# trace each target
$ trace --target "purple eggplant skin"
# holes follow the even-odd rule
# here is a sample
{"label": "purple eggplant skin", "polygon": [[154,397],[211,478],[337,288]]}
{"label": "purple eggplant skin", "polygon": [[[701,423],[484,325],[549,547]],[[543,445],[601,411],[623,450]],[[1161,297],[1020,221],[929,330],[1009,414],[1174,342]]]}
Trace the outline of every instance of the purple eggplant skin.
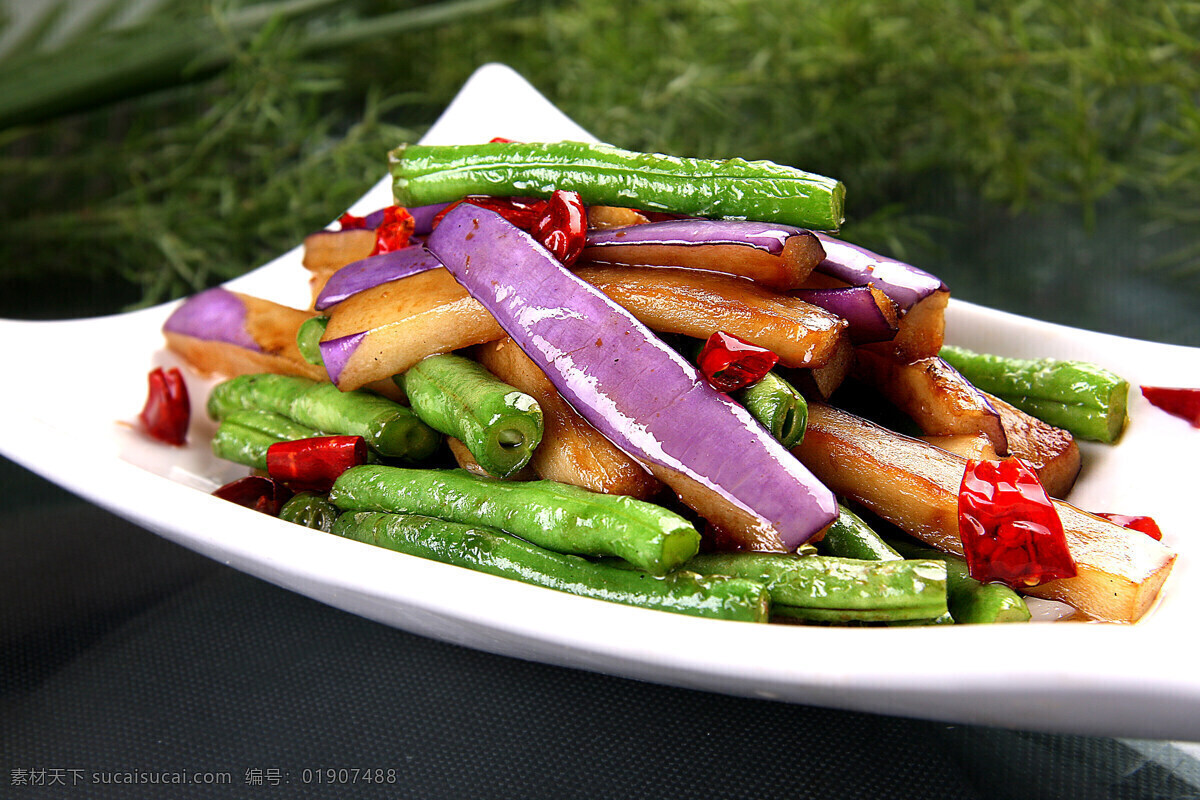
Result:
{"label": "purple eggplant skin", "polygon": [[433,221],[437,214],[447,207],[450,203],[436,203],[428,205],[411,207],[406,210],[413,216],[415,225],[413,235],[426,236],[433,231]]}
{"label": "purple eggplant skin", "polygon": [[947,287],[939,278],[909,264],[877,254],[858,246],[820,232],[815,233],[826,251],[826,258],[816,267],[814,271],[839,279],[853,286],[875,285],[896,303],[903,314],[919,301],[938,291],[947,291]]}
{"label": "purple eggplant skin", "polygon": [[753,247],[775,255],[781,254],[788,239],[800,235],[812,235],[811,231],[793,226],[774,223],[736,220],[714,220],[694,218],[656,222],[613,229],[593,230],[588,232],[586,247],[595,248],[610,246],[653,245],[739,245]]}
{"label": "purple eggplant skin", "polygon": [[878,304],[869,286],[851,286],[826,289],[800,289],[792,293],[795,297],[822,308],[846,320],[848,324],[847,331],[853,345],[893,340],[898,330],[895,321],[888,318]]}
{"label": "purple eggplant skin", "polygon": [[323,361],[331,382],[336,385],[342,371],[362,341],[366,336],[368,332],[361,332],[326,341],[322,341],[319,345]]}
{"label": "purple eggplant skin", "polygon": [[443,266],[423,245],[415,244],[398,250],[373,256],[353,262],[335,272],[326,283],[314,304],[316,310],[323,311],[353,295],[385,283]]}
{"label": "purple eggplant skin", "polygon": [[426,245],[548,376],[568,402],[617,446],[682,483],[699,484],[752,521],[753,531],[791,551],[833,521],[839,515],[835,496],[770,435],[744,408],[711,387],[687,361],[608,297],[567,270],[530,236],[491,211],[463,203],[445,215]]}
{"label": "purple eggplant skin", "polygon": [[795,226],[743,220],[714,220],[690,218],[664,221],[590,232],[581,258],[600,264],[644,266],[683,267],[738,275],[779,291],[787,291],[800,288],[817,263],[824,258],[824,250],[813,232]]}
{"label": "purple eggplant skin", "polygon": [[235,294],[221,287],[215,287],[199,293],[185,300],[171,315],[163,325],[163,331],[184,335],[203,340],[224,342],[257,352],[263,349],[245,328],[247,310],[242,300]]}

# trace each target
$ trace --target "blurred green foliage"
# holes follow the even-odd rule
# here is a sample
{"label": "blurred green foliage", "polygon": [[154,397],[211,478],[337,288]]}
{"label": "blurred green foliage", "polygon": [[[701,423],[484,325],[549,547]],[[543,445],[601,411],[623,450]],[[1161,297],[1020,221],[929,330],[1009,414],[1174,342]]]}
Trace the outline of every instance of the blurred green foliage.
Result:
{"label": "blurred green foliage", "polygon": [[[384,172],[386,148],[420,135],[475,67],[492,60],[510,64],[595,135],[621,146],[690,155],[765,158],[840,177],[849,187],[846,237],[902,257],[936,259],[943,242],[979,219],[1057,216],[1092,232],[1109,223],[1112,202],[1136,211],[1127,236],[1158,238],[1143,260],[1190,282],[1200,253],[1178,235],[1200,221],[1200,3],[1165,0],[995,3],[958,0],[867,0],[851,3],[768,0],[522,1],[496,8],[430,3],[343,2],[267,3],[250,8],[270,22],[240,36],[229,21],[247,12],[239,3],[216,4],[190,23],[186,4],[162,0],[131,27],[135,32],[187,25],[205,38],[202,58],[180,68],[173,85],[130,90],[127,97],[0,131],[0,195],[5,198],[0,244],[5,281],[25,286],[53,275],[115,286],[110,296],[122,302],[153,302],[200,288],[258,265],[333,218]],[[433,20],[368,36],[396,11],[434,13]],[[0,83],[14,60],[0,53]]]}

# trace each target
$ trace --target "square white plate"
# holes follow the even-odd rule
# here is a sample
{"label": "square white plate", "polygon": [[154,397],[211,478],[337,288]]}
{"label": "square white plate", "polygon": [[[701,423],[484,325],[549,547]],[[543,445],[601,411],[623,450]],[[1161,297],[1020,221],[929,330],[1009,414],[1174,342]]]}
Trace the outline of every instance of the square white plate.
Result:
{"label": "square white plate", "polygon": [[[0,321],[10,383],[0,398],[0,452],[78,494],[144,527],[214,559],[339,608],[422,635],[516,657],[687,687],[825,706],[968,723],[1106,735],[1200,740],[1200,680],[1194,643],[1200,604],[1193,558],[1199,551],[1195,504],[1198,471],[1191,457],[1200,433],[1131,393],[1131,425],[1117,447],[1084,445],[1085,470],[1070,500],[1084,509],[1154,515],[1180,557],[1157,608],[1134,626],[1074,623],[881,629],[762,626],[695,619],[570,596],[383,550],[291,525],[210,497],[206,492],[246,471],[213,458],[206,444],[215,426],[201,413],[209,382],[188,376],[195,412],[187,448],[176,449],[151,442],[131,427],[145,398],[147,370],[178,361],[162,349],[161,325],[174,306],[170,304],[130,314],[56,323]],[[1012,356],[1050,356],[1095,360],[1139,384],[1200,386],[1200,351],[1069,329],[954,301],[948,313],[948,342]],[[431,143],[470,143],[500,136],[526,141],[591,138],[509,68],[492,64],[477,71],[423,141]],[[229,284],[237,290],[300,307],[309,301],[299,248]],[[351,209],[361,214],[391,202],[386,178]]]}

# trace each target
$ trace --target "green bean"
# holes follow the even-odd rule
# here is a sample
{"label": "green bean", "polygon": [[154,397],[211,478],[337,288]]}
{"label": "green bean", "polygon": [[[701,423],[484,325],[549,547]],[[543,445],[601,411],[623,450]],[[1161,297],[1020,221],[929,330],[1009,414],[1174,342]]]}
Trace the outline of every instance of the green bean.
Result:
{"label": "green bean", "polygon": [[822,556],[803,557],[786,554],[757,553],[699,554],[683,567],[707,575],[721,574],[757,580],[766,584],[771,594],[773,612],[785,616],[823,621],[887,621],[937,618],[946,612],[946,567],[936,559],[889,561],[868,561]]}
{"label": "green bean", "polygon": [[413,206],[450,201],[472,194],[547,197],[558,189],[579,192],[585,204],[633,207],[706,217],[760,220],[823,230],[836,230],[843,220],[844,186],[836,180],[764,161],[694,159],[633,152],[606,145],[571,142],[548,143],[497,143],[477,145],[403,145],[390,153],[394,195],[398,205]]}
{"label": "green bean", "polygon": [[430,427],[462,441],[482,468],[491,475],[504,478],[517,472],[528,463],[543,434],[542,410],[534,398],[501,381],[477,362],[457,355],[447,354],[428,356],[394,380],[406,393],[414,413]]}
{"label": "green bean", "polygon": [[658,506],[625,496],[601,494],[553,481],[509,482],[476,477],[462,470],[422,470],[367,465],[349,469],[336,480],[329,499],[342,510],[383,511],[431,516],[462,523],[495,527],[557,552],[582,555],[617,556],[648,572],[661,575],[688,560],[698,551],[699,533],[683,517]]}
{"label": "green bean", "polygon": [[1062,428],[1081,438],[1113,443],[1120,435],[1126,422],[1128,383],[1118,375],[1089,362],[1049,359],[1027,360],[977,353],[957,347],[944,346],[939,355],[982,391],[992,394],[1051,425]]}
{"label": "green bean", "polygon": [[807,419],[807,404],[804,397],[795,387],[772,371],[767,373],[762,379],[750,386],[735,392],[733,396],[788,449],[800,444],[804,435]]}
{"label": "green bean", "polygon": [[280,441],[288,441],[318,436],[318,432],[277,413],[260,409],[238,409],[226,415],[215,433],[211,444],[214,454],[220,458],[263,470],[267,469],[267,451],[270,446]]}
{"label": "green bean", "polygon": [[837,609],[813,608],[773,604],[771,608],[772,616],[776,618],[835,625],[846,625],[858,623],[884,623],[895,624],[900,623],[945,624],[944,617],[946,613],[938,614],[934,606],[915,605],[910,607],[879,609]]}
{"label": "green bean", "polygon": [[496,529],[457,523],[420,515],[373,512],[344,513],[333,526],[334,534],[412,555],[583,596],[637,606],[704,617],[759,622],[767,621],[770,594],[755,581],[722,577],[706,577],[681,570],[659,577],[643,572],[594,563],[580,557],[553,552]]}
{"label": "green bean", "polygon": [[369,446],[383,456],[419,461],[431,456],[441,444],[441,437],[417,418],[411,410],[386,398],[364,391],[342,392],[334,385],[291,376],[259,374],[239,376],[217,385],[210,394],[207,411],[218,420],[239,408],[260,408],[278,413],[325,433],[363,436]]}
{"label": "green bean", "polygon": [[305,378],[279,375],[258,374],[239,376],[216,385],[210,393],[207,403],[207,410],[210,417],[220,421],[236,410],[257,408],[290,417],[292,404],[316,382]]}
{"label": "green bean", "polygon": [[945,562],[947,578],[947,599],[949,610],[955,622],[960,624],[981,623],[1026,622],[1031,619],[1031,614],[1023,598],[1011,588],[998,583],[982,583],[970,577],[965,559],[909,540],[894,540],[890,543],[907,558],[936,559]]}
{"label": "green bean", "polygon": [[279,513],[279,518],[291,522],[310,528],[330,533],[339,515],[338,509],[322,496],[314,493],[302,492],[295,495],[284,504]]}
{"label": "green bean", "polygon": [[870,561],[885,561],[900,560],[904,558],[857,515],[843,505],[839,505],[839,517],[826,531],[824,537],[816,543],[817,550],[824,555]]}
{"label": "green bean", "polygon": [[318,366],[324,366],[323,357],[320,350],[319,344],[329,322],[329,318],[324,316],[316,316],[310,318],[300,325],[297,331],[297,347],[304,360],[311,364]]}

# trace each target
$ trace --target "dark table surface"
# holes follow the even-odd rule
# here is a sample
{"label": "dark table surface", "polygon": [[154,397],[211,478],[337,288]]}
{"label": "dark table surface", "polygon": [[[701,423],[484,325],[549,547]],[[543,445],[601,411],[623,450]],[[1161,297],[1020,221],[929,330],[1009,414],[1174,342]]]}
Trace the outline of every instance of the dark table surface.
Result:
{"label": "dark table surface", "polygon": [[[1056,735],[943,724],[737,698],[648,684],[486,654],[417,637],[344,613],[210,561],[83,502],[8,461],[0,460],[0,482],[6,498],[0,518],[0,797],[538,797],[973,798],[1200,798],[1200,763],[1171,743]],[[1067,324],[1180,344],[1200,344],[1196,285],[1120,269],[1126,255],[1117,244],[1056,227],[1040,235],[1056,240],[1057,258],[1046,259],[1032,238],[1037,228],[1012,222],[1009,237],[962,236],[973,257],[934,265],[960,296]],[[1104,271],[1119,286],[1092,298],[1071,294],[1086,270]]]}

